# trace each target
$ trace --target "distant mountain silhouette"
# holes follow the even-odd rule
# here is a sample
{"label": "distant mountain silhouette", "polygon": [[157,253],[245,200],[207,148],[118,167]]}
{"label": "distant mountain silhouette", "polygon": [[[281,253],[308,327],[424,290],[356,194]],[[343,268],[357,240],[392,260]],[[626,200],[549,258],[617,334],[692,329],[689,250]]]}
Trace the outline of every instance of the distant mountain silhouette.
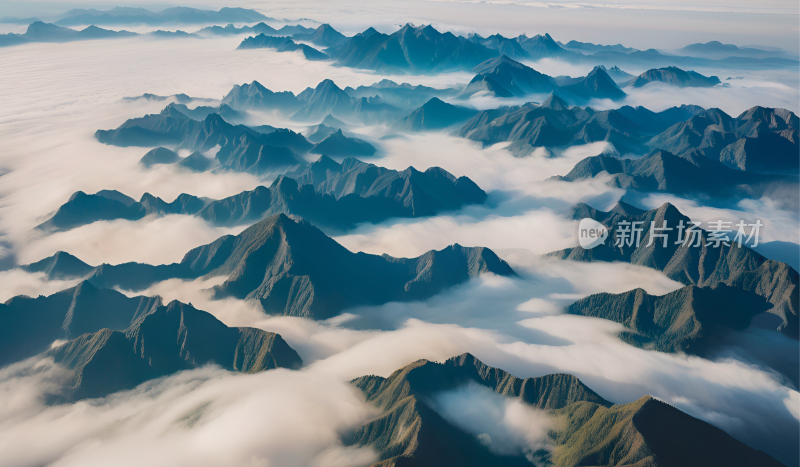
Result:
{"label": "distant mountain silhouette", "polygon": [[475,33],[472,33],[467,36],[468,40],[484,46],[491,49],[497,50],[499,54],[507,56],[513,59],[529,59],[530,56],[515,39],[507,38],[499,34],[495,34],[485,38]]}
{"label": "distant mountain silhouette", "polygon": [[116,7],[106,11],[101,11],[93,9],[73,9],[64,13],[56,23],[65,26],[88,24],[121,25],[155,25],[172,24],[231,23],[250,23],[272,19],[261,14],[254,10],[239,8],[222,8],[218,11],[200,9],[185,7],[177,7],[169,8],[156,12],[142,8],[128,7]]}
{"label": "distant mountain silhouette", "polygon": [[323,24],[311,32],[305,34],[301,33],[293,35],[292,38],[297,41],[307,41],[322,47],[332,47],[340,45],[347,40],[347,37],[341,34],[328,24]]}
{"label": "distant mountain silhouette", "polygon": [[626,54],[637,51],[637,49],[622,46],[621,44],[613,45],[602,45],[572,40],[564,44],[559,43],[563,48],[585,54],[590,55],[599,52],[617,52]]}
{"label": "distant mountain silhouette", "polygon": [[258,35],[260,34],[282,36],[287,34],[282,34],[277,30],[262,22],[252,26],[243,26],[238,28],[232,23],[230,23],[224,27],[216,25],[203,28],[195,32],[195,34],[206,36],[227,36],[248,34],[251,35]]}
{"label": "distant mountain silhouette", "polygon": [[476,114],[476,110],[443,102],[438,97],[433,97],[425,104],[399,120],[390,127],[393,129],[412,132],[432,131],[445,129],[464,122]]}
{"label": "distant mountain silhouette", "polygon": [[556,58],[569,61],[573,60],[577,60],[581,58],[582,54],[566,49],[559,45],[548,33],[541,35],[537,35],[532,37],[528,37],[524,34],[519,36],[515,39],[520,45],[529,55],[534,60],[538,60],[544,58]]}
{"label": "distant mountain silhouette", "polygon": [[242,42],[237,48],[242,49],[270,48],[282,52],[291,52],[300,51],[307,60],[327,60],[329,57],[324,53],[304,44],[298,44],[288,37],[274,36],[266,35],[262,33],[257,36],[249,37]]}
{"label": "distant mountain silhouette", "polygon": [[622,70],[618,66],[614,66],[605,70],[611,78],[618,84],[621,84],[630,81],[635,76]]}
{"label": "distant mountain silhouette", "polygon": [[464,38],[456,36],[449,32],[441,33],[429,25],[416,27],[407,24],[398,31],[389,35],[380,33],[371,28],[364,32],[349,38],[339,46],[326,49],[326,53],[345,66],[387,72],[431,73],[459,69],[470,68],[491,57],[497,56],[498,52]]}
{"label": "distant mountain silhouette", "polygon": [[318,143],[316,143],[310,151],[311,153],[332,156],[339,156],[343,157],[350,156],[372,156],[376,152],[376,148],[372,144],[360,139],[344,136],[341,129],[331,134]]}
{"label": "distant mountain silhouette", "polygon": [[715,59],[722,59],[735,56],[744,57],[760,57],[781,56],[786,54],[781,50],[766,50],[750,47],[739,47],[733,44],[724,44],[718,41],[710,41],[706,43],[696,43],[688,45],[678,50],[682,54],[691,56]]}
{"label": "distant mountain silhouette", "polygon": [[77,30],[59,26],[51,23],[45,23],[41,21],[35,21],[28,26],[27,31],[23,34],[17,34],[13,33],[5,34],[0,34],[0,47],[16,45],[31,42],[52,42],[59,43],[83,40],[117,38],[136,36],[136,33],[127,31],[114,31],[100,28],[93,25],[89,26],[82,30]]}
{"label": "distant mountain silhouette", "polygon": [[417,85],[413,86],[407,83],[398,84],[388,79],[386,79],[368,86],[360,86],[354,89],[350,87],[343,89],[347,94],[355,98],[378,96],[385,102],[401,109],[415,108],[422,105],[434,97],[442,99],[455,96],[460,91],[453,88],[439,89],[421,85]]}
{"label": "distant mountain silhouette", "polygon": [[674,66],[670,67],[649,70],[641,74],[630,82],[630,86],[635,87],[640,87],[653,82],[661,82],[679,87],[711,87],[720,83],[720,79],[715,76],[707,77],[696,72],[692,71],[685,71]]}

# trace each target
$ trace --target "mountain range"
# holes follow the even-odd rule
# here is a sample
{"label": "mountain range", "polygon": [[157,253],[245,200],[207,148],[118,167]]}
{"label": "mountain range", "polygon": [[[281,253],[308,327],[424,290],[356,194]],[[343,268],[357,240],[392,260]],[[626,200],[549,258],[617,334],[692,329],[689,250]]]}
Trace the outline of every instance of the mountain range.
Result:
{"label": "mountain range", "polygon": [[308,88],[296,96],[290,92],[273,92],[256,81],[249,84],[237,85],[222,99],[222,103],[228,105],[237,110],[255,110],[278,111],[296,121],[317,123],[328,116],[358,121],[364,124],[371,124],[393,122],[405,114],[402,109],[383,100],[378,92],[369,96],[356,93],[352,96],[337,86],[332,80],[325,79],[314,88]]}
{"label": "mountain range", "polygon": [[407,24],[399,30],[389,35],[380,33],[372,28],[349,38],[340,45],[326,49],[325,52],[343,66],[393,73],[432,73],[473,67],[489,58],[498,55],[496,51],[449,32],[441,33],[429,25],[416,27]]}
{"label": "mountain range", "polygon": [[70,26],[90,24],[119,25],[141,25],[188,24],[217,23],[250,23],[272,19],[251,9],[223,7],[219,11],[207,10],[185,7],[177,7],[167,8],[157,12],[135,7],[117,7],[104,11],[94,9],[72,9],[61,15],[56,24],[64,26]]}
{"label": "mountain range", "polygon": [[[140,317],[151,312],[161,304],[160,297],[128,297],[114,290],[98,288],[85,280],[76,286],[51,295],[34,298],[23,296],[13,297],[0,306],[0,366],[23,360],[48,350],[54,341],[71,339],[106,328],[116,330],[125,329]],[[88,272],[85,268],[72,268],[70,263],[81,264],[79,260],[64,253],[58,253],[51,262],[51,272],[57,269],[64,272],[58,275],[49,274],[53,279],[73,274],[84,275]],[[28,269],[34,272],[37,264]]]}
{"label": "mountain range", "polygon": [[58,26],[54,24],[37,21],[30,24],[24,34],[17,34],[13,33],[5,34],[0,34],[0,47],[9,46],[32,42],[54,42],[59,43],[84,40],[129,37],[138,35],[137,33],[126,31],[114,31],[100,28],[96,26],[89,26],[82,30],[76,30]]}
{"label": "mountain range", "polygon": [[353,98],[373,97],[377,96],[387,103],[401,109],[417,108],[427,102],[434,97],[442,99],[455,96],[460,91],[454,88],[445,88],[441,89],[420,85],[412,85],[408,83],[399,84],[388,79],[384,79],[369,86],[358,86],[357,88],[347,87],[343,90]]}
{"label": "mountain range", "polygon": [[[457,36],[449,32],[441,33],[430,25],[415,26],[407,24],[392,34],[383,34],[371,27],[349,38],[336,37],[337,44],[324,40],[318,40],[317,45],[332,45],[323,51],[342,66],[372,70],[384,73],[407,74],[425,74],[446,71],[470,69],[482,62],[503,55],[518,60],[556,59],[579,64],[603,65],[610,68],[620,65],[646,67],[686,66],[722,68],[780,68],[797,66],[798,60],[777,56],[757,57],[747,53],[716,59],[666,54],[654,49],[642,51],[621,46],[603,46],[572,41],[565,47],[547,34],[528,37],[524,34],[514,38],[507,38],[497,34],[485,38],[473,32],[466,37]],[[314,34],[304,33],[301,37],[314,38]]]}
{"label": "mountain range", "polygon": [[679,53],[690,56],[701,57],[713,59],[722,59],[733,56],[756,57],[782,56],[787,54],[782,50],[766,50],[754,47],[740,47],[733,44],[724,44],[718,41],[710,41],[706,43],[696,43],[688,45],[678,50]]}
{"label": "mountain range", "polygon": [[[227,281],[213,288],[215,298],[233,297],[259,303],[268,314],[299,316],[315,319],[325,319],[339,314],[343,309],[361,305],[378,305],[392,301],[422,300],[483,273],[511,276],[516,275],[509,265],[487,248],[452,245],[442,250],[428,252],[416,258],[397,258],[350,252],[308,222],[277,214],[252,225],[236,236],[226,235],[209,244],[190,250],[179,263],[156,266],[138,263],[114,265],[104,264],[93,268],[86,278],[97,287],[142,290],[157,282],[169,279],[194,279],[200,277],[227,276]],[[56,259],[48,258],[35,264],[53,274],[66,275],[64,271],[46,267]]]}
{"label": "mountain range", "polygon": [[712,87],[720,83],[719,77],[713,76],[707,77],[694,71],[685,71],[675,66],[665,67],[666,68],[652,69],[644,72],[630,81],[629,85],[633,87],[640,87],[653,82],[660,82],[679,87]]}
{"label": "mountain range", "polygon": [[661,149],[677,156],[688,158],[706,157],[736,169],[752,172],[796,175],[800,169],[798,138],[798,117],[789,110],[755,106],[734,118],[717,109],[706,109],[696,106],[684,105],[655,113],[643,107],[624,106],[618,109],[597,111],[590,107],[571,106],[559,95],[561,87],[540,105],[530,103],[520,106],[510,106],[481,111],[452,134],[481,142],[486,146],[502,142],[510,142],[508,149],[516,156],[528,155],[537,147],[562,147],[601,141],[609,142],[622,154],[647,154],[653,149]]}
{"label": "mountain range", "polygon": [[326,156],[322,156],[309,166],[299,166],[285,176],[279,176],[270,187],[261,186],[220,200],[201,198],[183,193],[170,203],[148,193],[143,194],[139,202],[115,190],[102,190],[92,195],[80,191],[73,194],[68,201],[59,208],[51,218],[39,225],[37,229],[47,232],[64,231],[98,221],[121,219],[135,221],[149,215],[161,216],[170,214],[195,215],[213,224],[226,226],[249,224],[278,213],[297,215],[320,227],[337,231],[347,230],[366,222],[378,222],[394,217],[421,217],[459,209],[465,205],[484,203],[487,194],[466,176],[457,178],[440,168],[430,168],[422,173],[411,167],[403,171],[390,170],[347,157],[341,164]]}
{"label": "mountain range", "polygon": [[690,195],[723,199],[759,198],[775,187],[774,183],[779,182],[789,186],[797,184],[797,180],[791,177],[741,171],[706,157],[697,149],[678,157],[664,150],[657,149],[638,159],[622,159],[612,154],[603,154],[586,158],[576,164],[572,170],[564,176],[557,176],[552,179],[567,181],[574,181],[594,178],[600,174],[611,175],[608,184],[615,187],[645,192],[663,192],[684,196]]}
{"label": "mountain range", "polygon": [[[347,38],[328,24],[323,24],[316,28],[308,28],[301,25],[285,25],[278,30],[262,22],[252,26],[243,26],[238,28],[232,23],[224,27],[218,26],[210,26],[197,31],[196,34],[207,36],[216,36],[251,35],[256,37],[260,35],[281,37],[303,42],[309,42],[320,47],[332,47],[343,43]],[[249,37],[246,41],[250,43],[251,47],[238,47],[241,48],[258,48],[259,41],[253,42],[254,37]],[[264,42],[260,47],[275,47]],[[326,55],[319,52],[322,56],[327,57]]]}
{"label": "mountain range", "polygon": [[[502,465],[507,466],[550,465],[559,467],[586,466],[704,466],[715,465],[738,466],[778,466],[783,465],[763,452],[750,448],[709,423],[696,419],[665,403],[648,396],[627,404],[613,405],[570,374],[556,374],[524,379],[518,378],[500,369],[489,367],[470,354],[463,354],[441,363],[420,360],[396,371],[386,378],[378,376],[363,376],[351,382],[381,414],[344,438],[345,445],[371,448],[379,457],[371,467],[395,466],[428,467],[447,465],[472,466]],[[487,397],[503,397],[523,404],[533,410],[541,410],[555,422],[547,434],[544,447],[535,450],[519,448],[514,452],[499,452],[490,436],[475,436],[449,419],[436,403],[437,398],[464,387],[484,390]],[[467,403],[482,404],[481,400],[469,399]]]}
{"label": "mountain range", "polygon": [[749,109],[735,118],[718,109],[710,109],[693,116],[685,121],[676,123],[645,143],[648,147],[663,149],[677,155],[682,155],[698,149],[704,156],[740,170],[767,173],[784,173],[797,174],[800,168],[798,137],[799,121],[797,115],[785,109],[768,108],[757,106]]}
{"label": "mountain range", "polygon": [[[102,143],[120,146],[156,146],[169,145],[175,149],[188,149],[192,154],[176,162],[180,166],[192,171],[223,170],[253,173],[257,175],[306,164],[300,155],[310,152],[318,154],[324,153],[334,156],[370,156],[377,150],[369,143],[360,139],[344,136],[341,131],[332,133],[316,144],[309,143],[302,135],[287,129],[276,129],[272,127],[249,127],[242,125],[232,125],[224,120],[220,113],[210,112],[201,122],[185,114],[179,104],[170,104],[160,113],[127,120],[115,130],[98,130],[94,136]],[[161,151],[162,160],[176,160],[174,156]],[[144,163],[155,157],[155,153],[147,153]],[[219,111],[229,108],[227,104],[223,104]],[[260,90],[255,85],[247,89]],[[233,103],[236,99],[231,98],[229,102]]]}
{"label": "mountain range", "polygon": [[[798,283],[798,272],[784,263],[766,258],[750,248],[732,241],[727,245],[709,241],[711,234],[699,228],[701,240],[698,245],[696,236],[682,236],[683,242],[677,241],[682,234],[678,228],[679,224],[689,227],[691,220],[678,211],[673,205],[666,203],[657,209],[644,211],[621,202],[609,212],[598,211],[584,204],[577,205],[574,210],[573,219],[591,218],[601,223],[610,231],[605,243],[587,250],[579,246],[551,253],[547,256],[576,261],[619,261],[648,267],[662,271],[667,277],[683,284],[709,288],[724,285],[745,292],[751,292],[759,296],[769,312],[778,318],[777,329],[796,340],[799,334],[798,307],[799,300]],[[616,245],[618,223],[623,222],[642,222],[643,229],[639,243]],[[649,245],[651,221],[658,227],[665,225],[672,229],[661,233],[665,239],[658,237]]]}
{"label": "mountain range", "polygon": [[116,290],[97,288],[88,281],[83,281],[76,286],[45,297],[15,296],[0,306],[0,366],[19,361],[44,353],[57,363],[73,371],[61,397],[70,400],[103,396],[124,389],[130,389],[144,381],[213,362],[231,371],[256,372],[279,367],[296,368],[302,364],[300,357],[279,335],[252,328],[229,328],[208,313],[176,301],[164,306],[160,297],[126,296]]}
{"label": "mountain range", "polygon": [[639,347],[666,352],[680,352],[704,355],[715,347],[719,332],[729,329],[743,332],[750,325],[753,318],[767,311],[772,306],[756,293],[718,283],[711,287],[701,287],[690,285],[661,296],[650,295],[641,288],[619,294],[599,293],[580,299],[566,308],[567,313],[608,319],[625,325],[626,329],[621,336],[623,340]]}
{"label": "mountain range", "polygon": [[325,53],[321,52],[314,48],[304,44],[298,44],[288,37],[274,36],[266,35],[262,33],[256,36],[248,37],[236,49],[249,49],[268,48],[273,49],[279,52],[291,52],[300,51],[307,60],[326,60],[329,58]]}
{"label": "mountain range", "polygon": [[130,326],[122,330],[101,329],[95,332],[81,335],[48,351],[47,355],[58,364],[72,370],[71,384],[65,396],[68,400],[99,397],[122,390],[131,389],[146,381],[204,365],[215,364],[227,370],[246,373],[254,373],[277,368],[299,368],[302,364],[301,358],[283,339],[280,335],[249,327],[228,327],[210,314],[177,301],[173,301],[165,306],[159,306],[135,320]]}
{"label": "mountain range", "polygon": [[644,108],[626,106],[615,110],[597,111],[589,107],[571,106],[555,92],[539,105],[530,103],[520,106],[511,106],[481,111],[452,134],[479,142],[487,146],[502,142],[511,142],[507,149],[517,156],[529,155],[536,147],[560,147],[602,141],[611,142],[620,153],[641,153],[648,149],[644,144],[649,136],[655,135],[676,123],[684,121],[703,109],[696,106],[675,107],[656,113]]}

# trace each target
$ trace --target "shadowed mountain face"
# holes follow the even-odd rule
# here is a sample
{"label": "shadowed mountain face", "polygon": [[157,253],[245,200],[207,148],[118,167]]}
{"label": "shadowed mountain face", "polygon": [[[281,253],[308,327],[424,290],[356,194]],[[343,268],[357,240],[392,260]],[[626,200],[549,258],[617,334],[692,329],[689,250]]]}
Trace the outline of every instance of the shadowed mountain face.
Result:
{"label": "shadowed mountain face", "polygon": [[[47,232],[67,230],[97,221],[121,219],[136,221],[147,215],[161,216],[170,214],[195,215],[215,225],[231,226],[252,223],[278,213],[297,215],[321,227],[336,230],[347,230],[366,222],[378,222],[394,217],[421,217],[458,209],[468,204],[480,204],[486,200],[486,194],[467,177],[455,177],[440,168],[430,168],[422,173],[411,167],[401,172],[379,167],[351,158],[346,159],[340,164],[324,155],[315,162],[278,178],[268,187],[261,186],[221,200],[215,200],[182,194],[169,203],[148,193],[144,194],[139,203],[119,192],[104,190],[93,195],[77,192],[57,210],[53,217],[36,227]],[[42,264],[30,272],[44,272],[53,266]]]}
{"label": "shadowed mountain face", "polygon": [[166,148],[158,147],[147,152],[139,161],[142,165],[149,168],[155,165],[164,164],[172,164],[178,162],[180,158],[177,153]]}
{"label": "shadowed mountain face", "polygon": [[31,264],[19,266],[21,269],[31,273],[42,273],[50,280],[59,280],[84,277],[89,275],[94,268],[66,252],[58,251],[52,256]]}
{"label": "shadowed mountain face", "polygon": [[612,79],[618,84],[626,83],[635,77],[633,75],[622,70],[617,66],[612,67],[605,70]]}
{"label": "shadowed mountain face", "polygon": [[487,59],[499,55],[496,51],[462,37],[458,37],[449,32],[441,33],[429,25],[416,28],[408,24],[389,36],[371,29],[349,38],[339,46],[326,49],[326,53],[345,66],[387,72],[431,73],[466,68],[471,68]]}
{"label": "shadowed mountain face", "polygon": [[754,107],[734,119],[718,109],[705,110],[697,106],[684,105],[656,113],[642,107],[625,106],[615,110],[597,111],[589,107],[571,107],[558,95],[570,86],[566,86],[558,90],[539,106],[531,103],[481,111],[453,134],[490,145],[505,141],[512,142],[507,148],[519,157],[529,154],[537,147],[555,147],[603,141],[611,142],[620,153],[644,154],[653,149],[662,149],[678,156],[695,159],[700,156],[715,160],[739,170],[767,173],[797,174],[800,169],[798,138],[798,117],[788,110]]}
{"label": "shadowed mountain face", "polygon": [[[350,121],[359,121],[364,124],[374,124],[394,121],[403,114],[403,110],[389,102],[383,100],[379,93],[373,92],[362,94],[354,92],[352,96],[341,89],[331,80],[325,79],[314,88],[308,88],[296,96],[290,92],[273,92],[255,81],[249,84],[235,86],[222,100],[223,104],[237,110],[255,110],[277,112],[296,121],[315,123],[329,116],[346,119]],[[413,88],[403,97],[402,91],[386,93],[391,96],[399,95],[408,100],[408,93],[417,89]],[[446,95],[446,90],[441,92]]]}
{"label": "shadowed mountain face", "polygon": [[346,41],[347,37],[341,34],[328,24],[322,24],[316,29],[308,33],[301,33],[293,35],[293,39],[301,41],[306,41],[322,47],[334,47],[339,45]]}
{"label": "shadowed mountain face", "polygon": [[338,131],[332,133],[311,148],[310,152],[316,154],[338,157],[359,156],[373,156],[377,149],[371,144],[366,141],[357,138],[345,136],[340,128]]}
{"label": "shadowed mountain face", "polygon": [[302,364],[300,357],[279,335],[254,328],[230,328],[210,314],[174,300],[169,305],[155,307],[122,331],[104,329],[82,335],[54,348],[47,353],[56,363],[73,370],[72,384],[66,395],[67,399],[77,399],[99,397],[125,389],[130,389],[148,380],[208,364],[215,364],[231,371],[253,373],[276,368],[299,368]]}
{"label": "shadowed mountain face", "polygon": [[128,120],[115,130],[98,130],[94,136],[102,143],[120,146],[149,146],[170,145],[176,149],[188,149],[192,154],[176,163],[181,167],[192,171],[225,170],[258,174],[273,172],[278,169],[305,163],[299,155],[312,147],[303,136],[286,129],[271,131],[266,134],[242,125],[232,125],[224,120],[219,113],[210,113],[201,121],[194,120],[170,103],[161,113]]}
{"label": "shadowed mountain face", "polygon": [[415,108],[420,106],[427,102],[434,97],[442,99],[455,96],[459,91],[453,88],[449,88],[439,89],[421,85],[412,85],[408,83],[397,84],[396,82],[386,79],[368,86],[360,86],[354,89],[350,87],[343,89],[347,94],[354,98],[371,97],[377,96],[387,103],[401,109]]}
{"label": "shadowed mountain face", "polygon": [[800,170],[800,160],[797,156],[800,151],[798,144],[798,117],[788,110],[768,108],[756,106],[734,118],[717,109],[710,109],[698,114],[684,122],[677,123],[655,136],[646,143],[649,147],[663,149],[679,156],[698,148],[704,156],[741,170],[769,173],[784,173],[797,174]]}
{"label": "shadowed mountain face", "polygon": [[744,172],[705,157],[696,150],[679,157],[662,150],[655,150],[640,159],[620,159],[612,155],[600,155],[587,158],[581,161],[565,176],[553,177],[558,180],[571,181],[590,179],[602,173],[612,175],[608,183],[612,186],[646,192],[655,191],[681,195],[704,195],[719,198],[758,198],[771,188],[773,182],[797,183],[788,177]]}
{"label": "shadowed mountain face", "polygon": [[130,220],[138,220],[148,215],[186,214],[193,215],[197,213],[211,201],[186,194],[181,194],[173,201],[169,203],[148,193],[143,194],[139,202],[121,193],[110,190],[103,190],[93,195],[88,195],[81,191],[74,193],[66,203],[60,207],[52,217],[35,228],[49,232],[63,231],[98,221],[119,219]]}
{"label": "shadowed mountain face", "polygon": [[582,58],[582,54],[561,47],[549,34],[541,35],[537,35],[530,38],[523,34],[514,39],[520,44],[520,45],[529,55],[531,59],[536,60],[544,58],[557,58],[569,61]]}
{"label": "shadowed mountain face", "polygon": [[715,76],[707,77],[696,72],[692,71],[685,71],[676,67],[665,67],[667,68],[651,69],[641,74],[630,82],[630,86],[635,87],[640,87],[653,82],[662,82],[673,86],[682,87],[711,87],[721,83],[719,78]]}
{"label": "shadowed mountain face", "polygon": [[349,158],[340,164],[325,156],[301,170],[280,177],[268,188],[262,187],[211,203],[199,212],[198,216],[217,225],[233,225],[254,222],[278,213],[297,215],[323,228],[335,230],[346,230],[365,222],[379,222],[392,217],[419,217],[433,215],[439,212],[458,209],[468,204],[479,204],[485,202],[486,194],[467,177],[456,178],[442,169],[431,168],[422,173],[412,168],[400,172],[379,167]]}
{"label": "shadowed mountain face", "polygon": [[[768,312],[780,318],[779,330],[796,339],[798,335],[798,273],[787,264],[765,258],[748,247],[732,242],[727,246],[710,241],[711,236],[706,230],[698,229],[702,240],[698,242],[695,235],[681,237],[683,241],[678,241],[680,233],[677,227],[682,220],[684,226],[690,225],[690,220],[669,203],[650,211],[642,211],[620,202],[611,212],[602,212],[585,205],[578,205],[575,210],[575,219],[591,217],[609,228],[609,236],[605,243],[586,251],[580,246],[551,253],[547,256],[578,261],[621,261],[653,268],[661,271],[668,277],[684,284],[705,287],[714,287],[721,284],[743,291],[757,294],[770,305]],[[643,222],[640,243],[616,245],[617,231],[620,221],[631,222]],[[650,231],[651,221],[659,228],[665,224],[673,230],[659,232],[667,238],[657,238],[650,244]]]}
{"label": "shadowed mountain face", "polygon": [[560,77],[554,78],[543,74],[504,55],[486,61],[480,64],[473,69],[477,74],[458,97],[466,98],[480,92],[486,92],[496,97],[521,97],[533,94],[542,94],[557,92],[560,98],[565,99],[573,103],[582,103],[592,99],[604,99],[619,100],[627,96],[602,66],[596,66],[586,77],[580,78]]}
{"label": "shadowed mountain face", "polygon": [[593,69],[587,76],[561,88],[564,91],[570,94],[578,96],[584,99],[593,99],[591,98],[618,100],[623,99],[626,95],[606,71],[604,67],[598,66]]}
{"label": "shadowed mountain face", "polygon": [[499,54],[506,56],[513,59],[529,59],[530,56],[515,39],[509,39],[499,34],[495,34],[486,38],[474,33],[470,33],[467,37],[468,40],[484,46],[491,49],[497,50]]}
{"label": "shadowed mountain face", "polygon": [[603,141],[611,142],[620,153],[642,153],[649,149],[643,144],[648,138],[676,123],[684,121],[702,109],[695,106],[674,107],[658,113],[652,112],[642,107],[633,108],[628,106],[615,110],[597,111],[589,107],[570,107],[558,94],[553,94],[540,105],[529,103],[522,106],[503,107],[479,112],[453,134],[480,142],[487,146],[506,141],[511,143],[507,149],[517,156],[529,155],[536,147],[559,147]]}
{"label": "shadowed mountain face", "polygon": [[[46,297],[33,298],[25,296],[16,296],[0,305],[0,366],[28,358],[47,350],[54,341],[68,339],[105,328],[120,330],[127,328],[139,317],[148,313],[161,304],[160,297],[128,297],[116,291],[108,289],[99,289],[87,281],[83,281],[78,285]],[[65,264],[66,256],[83,265],[79,260],[64,253],[58,253],[53,259],[60,262],[58,266],[50,269],[83,275],[86,270],[77,270],[70,265]]]}
{"label": "shadowed mountain face", "polygon": [[[718,429],[648,396],[626,405],[612,405],[571,375],[557,374],[534,378],[519,379],[497,368],[489,367],[470,354],[463,354],[442,364],[421,360],[398,370],[388,377],[366,376],[355,379],[352,383],[363,392],[369,403],[381,410],[381,415],[345,438],[345,444],[373,448],[380,461],[371,466],[425,466],[548,465],[569,467],[586,465],[627,466],[693,466],[724,465],[747,466],[754,465],[777,466],[782,465],[762,452],[750,448]],[[492,443],[460,428],[437,411],[436,397],[458,388],[473,385],[547,412],[553,423],[546,440],[552,447],[532,452],[498,454],[491,449]],[[668,426],[670,430],[660,430],[659,426]]]}
{"label": "shadowed mountain face", "polygon": [[251,83],[247,83],[240,85],[234,85],[232,89],[222,98],[222,103],[228,105],[237,110],[247,110],[251,109],[260,110],[276,110],[287,113],[295,111],[300,107],[301,103],[291,91],[275,92],[268,89],[255,80]]}
{"label": "shadowed mountain face", "polygon": [[691,285],[662,296],[649,295],[642,288],[619,294],[600,293],[581,299],[566,308],[568,313],[607,319],[623,324],[630,330],[622,333],[623,340],[640,347],[667,352],[682,352],[705,355],[715,344],[715,334],[725,329],[741,331],[749,326],[753,317],[768,310],[771,306],[764,298],[755,293],[733,288],[720,283],[710,289]]}
{"label": "shadowed mountain face", "polygon": [[445,129],[464,122],[476,114],[476,110],[450,104],[446,103],[435,97],[422,106],[399,120],[390,127],[397,130],[412,132],[433,131]]}
{"label": "shadowed mountain face", "polygon": [[344,90],[338,87],[333,81],[326,79],[319,83],[316,88],[308,88],[297,96],[302,105],[292,116],[292,120],[307,122],[317,122],[329,116],[333,116],[350,120],[358,120],[365,124],[371,124],[394,121],[403,113],[401,109],[383,100],[380,96],[376,95],[353,97]]}
{"label": "shadowed mountain face", "polygon": [[554,79],[531,68],[513,60],[506,55],[502,56],[490,59],[476,66],[473,70],[477,74],[459,96],[468,97],[478,92],[487,91],[498,97],[519,97],[531,94],[549,93],[557,87]]}
{"label": "shadowed mountain face", "polygon": [[249,49],[268,48],[273,49],[279,52],[292,52],[299,51],[308,60],[327,60],[329,57],[324,53],[304,44],[297,44],[292,39],[285,37],[266,35],[262,33],[257,36],[246,38],[236,49]]}
{"label": "shadowed mountain face", "polygon": [[226,235],[212,243],[189,251],[180,263],[156,266],[137,263],[114,265],[103,264],[93,269],[87,280],[100,287],[118,287],[130,290],[141,290],[156,282],[173,278],[190,279],[223,275],[229,277],[223,284],[214,287],[215,297],[220,298],[228,296],[259,302],[267,313],[325,319],[336,315],[346,308],[361,305],[377,305],[393,301],[421,300],[484,273],[513,276],[514,271],[490,250],[482,247],[467,248],[456,244],[439,251],[430,251],[417,258],[397,258],[350,252],[307,222],[293,220],[280,213],[255,224],[236,236]]}

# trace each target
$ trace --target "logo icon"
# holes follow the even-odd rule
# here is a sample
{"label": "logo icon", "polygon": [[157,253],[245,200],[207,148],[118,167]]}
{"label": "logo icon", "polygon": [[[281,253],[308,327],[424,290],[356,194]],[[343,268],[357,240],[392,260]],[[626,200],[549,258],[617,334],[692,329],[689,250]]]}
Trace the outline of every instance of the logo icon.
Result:
{"label": "logo icon", "polygon": [[581,247],[585,249],[591,249],[604,243],[608,236],[608,230],[605,226],[591,218],[585,218],[580,221],[578,228],[578,240]]}

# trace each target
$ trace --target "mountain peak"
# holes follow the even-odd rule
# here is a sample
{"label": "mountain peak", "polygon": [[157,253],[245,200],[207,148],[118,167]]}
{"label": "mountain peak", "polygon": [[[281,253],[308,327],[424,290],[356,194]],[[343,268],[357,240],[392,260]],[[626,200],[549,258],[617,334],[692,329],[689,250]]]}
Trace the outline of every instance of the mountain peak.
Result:
{"label": "mountain peak", "polygon": [[569,109],[569,104],[560,97],[556,95],[555,90],[542,102],[541,107],[551,109],[555,111],[561,111]]}
{"label": "mountain peak", "polygon": [[621,200],[620,199],[610,212],[620,214],[625,216],[634,217],[640,216],[646,213],[647,211],[638,208]]}

